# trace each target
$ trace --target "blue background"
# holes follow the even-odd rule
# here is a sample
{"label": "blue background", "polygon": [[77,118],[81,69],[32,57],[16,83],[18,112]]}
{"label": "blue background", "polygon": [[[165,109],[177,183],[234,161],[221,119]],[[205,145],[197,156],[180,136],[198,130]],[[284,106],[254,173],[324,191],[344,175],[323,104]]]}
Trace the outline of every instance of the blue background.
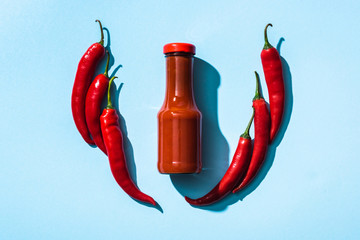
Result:
{"label": "blue background", "polygon": [[[358,227],[360,211],[359,200],[360,165],[358,156],[360,127],[359,99],[360,1],[164,1],[48,1],[40,0],[18,1],[2,0],[0,7],[0,92],[1,126],[0,149],[0,239],[217,239],[226,237],[240,239],[359,239],[360,231]],[[106,156],[100,151],[85,144],[73,123],[70,104],[72,86],[79,59],[90,45],[100,39],[99,28],[94,19],[100,19],[106,29],[105,43],[110,42],[112,56],[110,73],[116,71],[114,98],[123,118],[126,152],[132,174],[140,189],[154,197],[161,207],[153,208],[134,201],[121,190],[112,177]],[[263,45],[263,29],[269,21],[275,26],[269,29],[269,41],[279,48],[282,57],[288,94],[284,124],[279,137],[271,147],[263,169],[253,184],[239,194],[231,196],[212,206],[200,208],[191,207],[182,196],[200,197],[210,190],[224,174],[251,114],[251,102],[255,86],[254,70],[259,71],[265,98],[268,99],[259,55]],[[195,78],[196,99],[204,115],[204,169],[202,174],[171,177],[159,174],[156,167],[157,157],[157,113],[162,104],[165,90],[165,63],[162,51],[163,45],[170,42],[189,42],[196,45]],[[104,69],[104,61],[98,70]]]}

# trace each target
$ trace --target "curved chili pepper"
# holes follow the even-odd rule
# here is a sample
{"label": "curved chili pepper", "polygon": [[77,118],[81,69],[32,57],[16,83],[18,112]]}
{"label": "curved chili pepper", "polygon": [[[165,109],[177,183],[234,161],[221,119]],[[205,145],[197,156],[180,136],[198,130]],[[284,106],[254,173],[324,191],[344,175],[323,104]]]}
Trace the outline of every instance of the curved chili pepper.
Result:
{"label": "curved chili pepper", "polygon": [[101,31],[101,38],[100,42],[92,44],[87,50],[80,60],[78,66],[73,87],[72,94],[71,103],[73,118],[76,126],[79,132],[85,141],[89,144],[94,145],[95,143],[91,138],[86,122],[85,113],[85,102],[87,91],[90,85],[97,66],[101,59],[105,53],[104,42],[104,38],[102,26],[100,20],[95,20],[99,23]]}
{"label": "curved chili pepper", "polygon": [[106,154],[107,154],[106,148],[102,136],[100,122],[99,118],[101,114],[101,104],[104,97],[107,91],[109,82],[108,70],[109,64],[110,55],[108,51],[106,51],[107,55],[107,61],[105,71],[103,74],[100,74],[94,79],[89,88],[86,96],[85,109],[86,122],[90,133],[96,145]]}
{"label": "curved chili pepper", "polygon": [[129,174],[126,162],[123,145],[123,138],[119,123],[119,118],[116,111],[113,107],[111,101],[110,92],[110,88],[112,81],[117,77],[112,77],[109,82],[108,89],[108,102],[107,106],[104,110],[100,118],[101,128],[103,138],[106,148],[108,155],[111,170],[114,177],[116,181],[123,190],[131,197],[137,200],[144,202],[149,203],[155,206],[156,204],[153,198],[145,194],[139,190],[132,180]]}
{"label": "curved chili pepper", "polygon": [[190,204],[199,206],[204,205],[209,205],[218,201],[225,197],[239,182],[246,172],[248,167],[251,154],[252,145],[251,144],[251,138],[249,134],[249,130],[254,116],[254,112],[244,133],[240,137],[237,148],[231,163],[228,169],[223,177],[217,185],[208,193],[204,196],[200,198],[196,199],[192,199],[187,197],[184,198]]}
{"label": "curved chili pepper", "polygon": [[259,76],[257,72],[255,72],[256,78],[256,89],[255,96],[253,100],[254,118],[254,143],[252,155],[250,162],[250,164],[244,179],[233,191],[233,194],[248,185],[253,179],[256,175],[260,169],[264,161],[269,141],[270,131],[270,118],[268,109],[265,101],[261,95],[260,91]]}
{"label": "curved chili pepper", "polygon": [[284,85],[283,73],[282,69],[281,60],[278,51],[269,43],[267,35],[267,30],[268,26],[273,26],[270,23],[266,25],[264,32],[265,44],[261,53],[261,59],[264,73],[269,95],[269,99],[271,120],[270,138],[270,142],[272,142],[278,131],[282,120],[284,109],[285,94]]}

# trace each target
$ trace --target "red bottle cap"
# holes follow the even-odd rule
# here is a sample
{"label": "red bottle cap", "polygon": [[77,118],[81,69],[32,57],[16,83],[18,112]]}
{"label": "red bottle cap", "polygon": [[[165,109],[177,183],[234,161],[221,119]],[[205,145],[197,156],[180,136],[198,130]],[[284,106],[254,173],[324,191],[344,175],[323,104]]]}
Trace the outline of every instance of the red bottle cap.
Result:
{"label": "red bottle cap", "polygon": [[195,55],[195,46],[191,44],[187,43],[170,43],[165,45],[164,45],[163,49],[163,53],[166,54],[168,53],[179,52],[191,53],[191,54]]}

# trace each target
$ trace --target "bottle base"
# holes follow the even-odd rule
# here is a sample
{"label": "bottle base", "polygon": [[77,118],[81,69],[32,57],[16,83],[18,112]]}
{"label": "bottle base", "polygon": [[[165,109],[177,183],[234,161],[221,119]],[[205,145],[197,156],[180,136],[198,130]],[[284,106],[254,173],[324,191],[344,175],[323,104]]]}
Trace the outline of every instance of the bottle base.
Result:
{"label": "bottle base", "polygon": [[163,166],[158,165],[158,171],[162,174],[189,174],[200,173],[201,171],[201,167],[195,166],[180,166],[183,164],[175,164],[173,165],[166,165],[168,166],[161,165]]}

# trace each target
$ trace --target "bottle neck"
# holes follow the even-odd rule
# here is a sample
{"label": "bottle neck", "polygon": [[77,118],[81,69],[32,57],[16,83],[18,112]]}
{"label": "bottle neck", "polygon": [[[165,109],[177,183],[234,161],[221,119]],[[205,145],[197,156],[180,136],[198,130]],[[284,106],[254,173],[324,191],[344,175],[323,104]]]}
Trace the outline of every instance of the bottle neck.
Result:
{"label": "bottle neck", "polygon": [[165,106],[170,107],[187,108],[195,105],[194,101],[193,90],[193,55],[188,53],[179,53],[170,53],[166,54],[166,89]]}

